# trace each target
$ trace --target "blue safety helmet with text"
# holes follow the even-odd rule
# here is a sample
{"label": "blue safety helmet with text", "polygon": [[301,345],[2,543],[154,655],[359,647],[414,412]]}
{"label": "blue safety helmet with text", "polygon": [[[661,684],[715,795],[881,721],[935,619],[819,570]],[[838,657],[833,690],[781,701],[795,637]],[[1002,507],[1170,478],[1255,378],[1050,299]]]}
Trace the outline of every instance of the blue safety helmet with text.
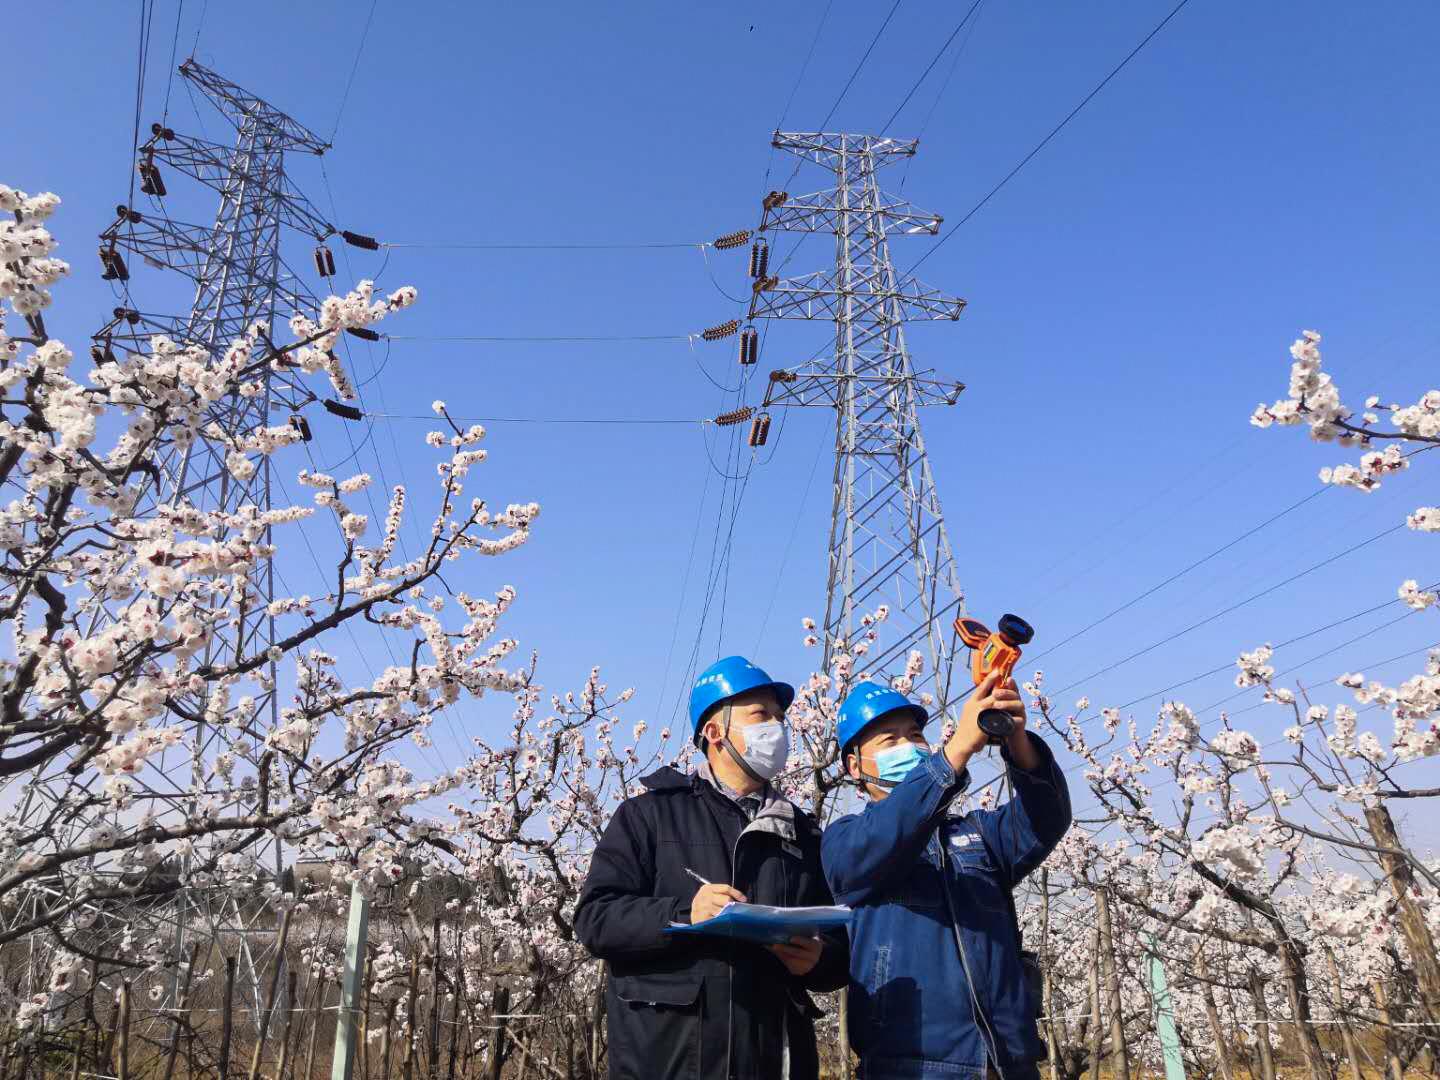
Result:
{"label": "blue safety helmet with text", "polygon": [[714,662],[700,674],[691,690],[689,701],[689,711],[694,741],[698,744],[705,715],[710,709],[728,699],[753,690],[768,689],[774,692],[782,711],[788,709],[795,696],[794,688],[789,684],[773,680],[766,672],[742,656],[730,656]]}
{"label": "blue safety helmet with text", "polygon": [[899,711],[909,712],[923,730],[929,717],[924,708],[912,702],[900,692],[872,681],[855,684],[840,706],[837,724],[837,739],[843,756],[867,726],[887,715]]}

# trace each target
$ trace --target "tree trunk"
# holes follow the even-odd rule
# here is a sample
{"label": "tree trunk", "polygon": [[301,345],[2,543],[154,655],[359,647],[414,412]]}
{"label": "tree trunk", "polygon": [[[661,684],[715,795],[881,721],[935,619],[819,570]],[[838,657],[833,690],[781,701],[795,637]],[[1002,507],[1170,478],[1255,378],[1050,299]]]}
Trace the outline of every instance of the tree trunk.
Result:
{"label": "tree trunk", "polygon": [[1116,959],[1113,923],[1108,891],[1102,889],[1095,893],[1101,938],[1100,956],[1103,962],[1107,993],[1107,1006],[1110,1016],[1110,1031],[1113,1057],[1112,1076],[1115,1080],[1130,1080],[1129,1056],[1125,1041],[1121,992]]}
{"label": "tree trunk", "polygon": [[1041,946],[1039,952],[1042,959],[1043,986],[1041,1007],[1046,1017],[1045,1032],[1047,1047],[1050,1080],[1060,1080],[1059,1069],[1059,1042],[1056,1032],[1052,954],[1049,945],[1049,905],[1048,870],[1041,870]]}
{"label": "tree trunk", "polygon": [[190,1025],[190,1016],[185,1007],[188,997],[191,978],[197,961],[200,944],[196,941],[191,948],[188,965],[175,1002],[176,1011],[168,1047],[163,1080],[171,1080],[174,1074],[182,1029],[188,1029]]}
{"label": "tree trunk", "polygon": [[130,1018],[130,986],[128,982],[122,982],[120,989],[117,1028],[116,1067],[118,1080],[129,1080],[129,1040]]}
{"label": "tree trunk", "polygon": [[403,1069],[404,1080],[413,1080],[417,1022],[416,1010],[419,969],[419,955],[413,954],[409,978],[405,1035],[406,1042]]}
{"label": "tree trunk", "polygon": [[441,982],[439,970],[441,919],[437,914],[433,919],[432,948],[430,967],[432,988],[428,1048],[428,1075],[433,1079],[438,1076],[438,1064],[440,1052],[440,1004],[439,995]]}
{"label": "tree trunk", "polygon": [[489,1076],[490,1080],[499,1080],[503,1063],[502,1049],[504,1044],[509,1004],[509,991],[507,987],[501,986],[496,988],[493,995],[493,1013],[495,1021],[495,1029],[492,1033]]}
{"label": "tree trunk", "polygon": [[[325,1013],[324,1003],[326,996],[326,981],[322,978],[319,983],[317,1010],[311,1026],[306,1055],[304,1080],[312,1080],[316,1047],[322,1019]],[[341,1022],[337,1010],[337,1023]]]}
{"label": "tree trunk", "polygon": [[839,1043],[838,1050],[840,1060],[839,1064],[841,1080],[853,1080],[852,1053],[849,1035],[849,1003],[848,986],[839,991],[839,1014],[838,1018],[839,1034]]}
{"label": "tree trunk", "polygon": [[1089,1000],[1091,1016],[1091,1036],[1090,1051],[1092,1080],[1101,1080],[1101,1056],[1104,1035],[1101,1022],[1100,977],[1100,930],[1097,925],[1091,939],[1091,960],[1089,972]]}
{"label": "tree trunk", "polygon": [[591,1041],[591,1077],[601,1076],[601,1034],[605,1018],[605,991],[608,975],[607,965],[601,963],[592,1016]]}
{"label": "tree trunk", "polygon": [[1348,1061],[1351,1080],[1364,1080],[1360,1059],[1359,1049],[1348,1020],[1344,1015],[1344,990],[1339,968],[1332,950],[1326,948],[1326,954],[1331,976],[1331,985],[1334,1004],[1333,1009],[1336,1016],[1343,1047]]}
{"label": "tree trunk", "polygon": [[[1411,958],[1419,991],[1421,1011],[1431,1024],[1440,1023],[1440,959],[1421,906],[1412,868],[1405,859],[1394,855],[1380,855],[1379,860],[1398,904],[1397,918]],[[1400,851],[1402,845],[1388,808],[1383,804],[1365,808],[1364,815],[1372,838],[1377,846]]]}
{"label": "tree trunk", "polygon": [[278,990],[281,971],[284,967],[285,951],[292,919],[292,909],[287,908],[282,915],[276,947],[276,956],[259,1026],[256,1044],[252,1058],[249,1080],[258,1080],[260,1067]]}
{"label": "tree trunk", "polygon": [[1310,1080],[1333,1080],[1311,1021],[1310,996],[1303,958],[1294,944],[1288,938],[1280,942],[1279,957],[1281,961],[1293,1025]]}
{"label": "tree trunk", "polygon": [[296,987],[297,973],[292,969],[287,972],[287,994],[285,1000],[289,1004],[282,1027],[280,1057],[276,1073],[277,1080],[284,1080],[289,1062],[291,1039],[294,1018],[297,1008]]}
{"label": "tree trunk", "polygon": [[1216,1004],[1212,985],[1209,981],[1209,972],[1203,951],[1204,943],[1196,954],[1196,968],[1201,996],[1212,1037],[1220,1076],[1225,1080],[1236,1080],[1234,1069],[1226,1039],[1226,1036]]}
{"label": "tree trunk", "polygon": [[1271,1030],[1269,1010],[1265,995],[1265,986],[1263,978],[1256,969],[1251,968],[1248,977],[1250,994],[1257,1022],[1256,1029],[1257,1049],[1259,1053],[1262,1080],[1276,1080],[1275,1065],[1271,1040]]}
{"label": "tree trunk", "polygon": [[219,1059],[219,1077],[223,1080],[228,1080],[233,1028],[233,1018],[232,1014],[237,960],[235,956],[227,956],[224,961],[226,967],[222,1009],[222,1032]]}
{"label": "tree trunk", "polygon": [[1377,978],[1372,984],[1372,995],[1384,1027],[1383,1032],[1387,1080],[1403,1080],[1404,1069],[1397,1050],[1397,1040],[1383,980]]}
{"label": "tree trunk", "polygon": [[380,1053],[382,1065],[382,1074],[387,1080],[391,1077],[390,1065],[393,1022],[398,1003],[393,1000],[386,1003],[386,1011],[385,1026],[381,1038],[381,1048]]}

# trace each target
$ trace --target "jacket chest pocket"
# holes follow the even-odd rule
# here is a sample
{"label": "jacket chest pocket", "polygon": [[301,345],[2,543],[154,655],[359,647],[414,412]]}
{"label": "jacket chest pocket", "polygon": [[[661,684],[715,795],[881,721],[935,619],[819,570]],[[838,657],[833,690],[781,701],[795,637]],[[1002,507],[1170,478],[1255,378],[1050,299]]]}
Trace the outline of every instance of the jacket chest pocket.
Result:
{"label": "jacket chest pocket", "polygon": [[992,912],[1005,911],[1006,905],[1000,872],[988,849],[979,836],[971,833],[958,833],[947,838],[946,856],[954,879],[963,896],[971,903]]}

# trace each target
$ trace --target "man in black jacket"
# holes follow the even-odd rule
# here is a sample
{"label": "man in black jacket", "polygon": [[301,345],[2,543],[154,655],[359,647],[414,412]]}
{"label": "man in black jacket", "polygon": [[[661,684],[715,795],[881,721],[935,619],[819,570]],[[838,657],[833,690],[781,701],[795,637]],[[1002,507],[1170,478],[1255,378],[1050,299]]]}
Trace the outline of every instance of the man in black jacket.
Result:
{"label": "man in black jacket", "polygon": [[848,954],[844,933],[767,947],[711,935],[667,935],[671,922],[699,922],[718,913],[730,900],[791,907],[833,903],[820,864],[820,832],[813,819],[770,787],[789,753],[783,717],[795,693],[743,658],[730,656],[703,671],[691,693],[690,712],[695,740],[707,759],[692,776],[667,767],[641,780],[647,791],[621,803],[595,851],[574,922],[581,942],[608,965],[606,996],[609,1031],[609,1074],[612,1080],[816,1080],[819,1066],[813,1022],[819,1014],[807,992],[836,990],[848,981]]}

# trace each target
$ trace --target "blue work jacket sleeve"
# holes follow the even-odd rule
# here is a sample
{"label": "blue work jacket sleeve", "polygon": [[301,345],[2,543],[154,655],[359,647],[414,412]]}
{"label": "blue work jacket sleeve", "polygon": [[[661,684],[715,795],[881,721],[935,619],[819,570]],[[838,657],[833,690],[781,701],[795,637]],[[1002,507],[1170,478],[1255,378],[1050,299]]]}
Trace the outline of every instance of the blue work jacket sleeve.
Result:
{"label": "blue work jacket sleeve", "polygon": [[1013,796],[1002,808],[978,816],[987,846],[995,853],[1008,873],[1012,885],[1016,884],[1042,863],[1063,837],[1072,823],[1072,810],[1065,777],[1049,748],[1035,733],[1026,732],[1041,761],[1035,770],[1023,770],[1012,761],[1007,748],[1002,746],[1002,757],[1007,761]]}
{"label": "blue work jacket sleeve", "polygon": [[895,877],[907,874],[942,820],[949,804],[968,784],[968,772],[955,773],[943,752],[935,752],[922,762],[882,800],[872,803],[864,812],[835,820],[823,833],[821,849],[823,870],[837,903],[854,907],[885,889]]}
{"label": "blue work jacket sleeve", "polygon": [[643,814],[637,813],[632,799],[620,804],[595,850],[575,914],[575,929],[580,942],[596,957],[607,960],[628,954],[666,949],[672,939],[662,931],[683,912],[688,922],[688,902],[677,897],[653,896],[655,877],[655,837]]}

